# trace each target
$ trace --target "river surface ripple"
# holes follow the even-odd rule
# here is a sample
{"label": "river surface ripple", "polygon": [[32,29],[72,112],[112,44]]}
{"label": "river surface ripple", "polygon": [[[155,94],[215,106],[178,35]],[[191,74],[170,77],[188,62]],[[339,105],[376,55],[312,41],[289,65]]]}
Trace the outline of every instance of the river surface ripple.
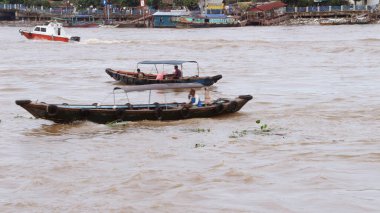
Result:
{"label": "river surface ripple", "polygon": [[[17,27],[0,27],[0,106],[0,212],[91,212],[95,211],[156,212],[378,212],[380,208],[380,82],[380,25],[361,26],[306,26],[256,27],[213,29],[68,29],[70,34],[81,36],[82,42],[69,44],[43,41],[29,41],[19,35]],[[68,125],[55,124],[49,121],[33,119],[26,111],[13,103],[17,99],[28,99],[56,103],[74,103],[113,102],[110,93],[117,84],[105,74],[104,68],[135,69],[137,61],[163,59],[198,60],[202,74],[213,75],[222,73],[223,77],[212,89],[213,98],[250,94],[255,97],[241,111],[233,115],[216,118],[166,122],[131,122],[121,126],[109,126],[85,122]],[[268,125],[270,132],[262,132],[256,120]],[[167,98],[181,98],[187,94],[167,93]],[[149,97],[139,93],[136,99],[143,102]]]}

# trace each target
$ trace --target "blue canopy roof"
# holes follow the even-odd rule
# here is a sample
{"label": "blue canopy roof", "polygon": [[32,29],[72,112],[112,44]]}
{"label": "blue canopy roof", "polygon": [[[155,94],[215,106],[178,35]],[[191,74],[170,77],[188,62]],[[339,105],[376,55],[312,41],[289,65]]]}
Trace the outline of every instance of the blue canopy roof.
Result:
{"label": "blue canopy roof", "polygon": [[155,61],[142,61],[137,63],[140,64],[161,64],[178,65],[182,65],[184,63],[197,63],[196,61],[192,61],[176,60],[159,60]]}
{"label": "blue canopy roof", "polygon": [[205,17],[208,18],[225,18],[228,17],[224,14],[206,14]]}

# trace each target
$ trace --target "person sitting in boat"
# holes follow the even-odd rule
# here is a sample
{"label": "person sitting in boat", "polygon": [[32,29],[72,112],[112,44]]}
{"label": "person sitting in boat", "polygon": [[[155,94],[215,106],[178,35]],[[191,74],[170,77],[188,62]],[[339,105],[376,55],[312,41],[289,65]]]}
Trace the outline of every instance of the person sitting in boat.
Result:
{"label": "person sitting in boat", "polygon": [[205,90],[205,97],[204,101],[205,105],[211,105],[212,103],[212,102],[209,90],[207,89],[209,88],[204,88]]}
{"label": "person sitting in boat", "polygon": [[191,101],[188,103],[194,105],[192,106],[197,106],[200,101],[199,97],[196,93],[194,89],[191,89],[189,93],[188,98]]}
{"label": "person sitting in boat", "polygon": [[163,71],[159,73],[158,73],[156,77],[156,80],[164,80],[165,76],[166,73]]}
{"label": "person sitting in boat", "polygon": [[173,79],[178,79],[182,78],[182,72],[178,67],[176,64],[174,67]]}
{"label": "person sitting in boat", "polygon": [[141,71],[138,67],[137,72],[137,78],[141,79],[145,77],[143,76],[146,75],[142,72]]}

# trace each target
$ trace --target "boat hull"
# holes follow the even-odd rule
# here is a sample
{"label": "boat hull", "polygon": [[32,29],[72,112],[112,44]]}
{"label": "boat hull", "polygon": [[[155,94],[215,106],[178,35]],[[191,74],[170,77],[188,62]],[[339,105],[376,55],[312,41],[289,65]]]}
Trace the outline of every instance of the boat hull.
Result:
{"label": "boat hull", "polygon": [[127,85],[135,85],[156,84],[177,83],[199,83],[205,86],[210,86],[217,82],[218,80],[222,78],[222,75],[209,76],[203,77],[195,77],[197,76],[190,77],[186,77],[179,79],[169,79],[157,80],[155,79],[156,75],[148,75],[147,74],[145,78],[137,78],[137,73],[122,71],[116,71],[109,68],[105,70],[107,74],[114,79]]}
{"label": "boat hull", "polygon": [[34,117],[49,120],[58,123],[70,123],[76,121],[89,121],[102,124],[113,122],[151,120],[178,120],[194,118],[204,118],[233,113],[239,111],[246,103],[252,99],[252,96],[248,95],[244,95],[231,100],[223,99],[219,99],[210,105],[197,107],[185,103],[149,104],[132,105],[128,104],[124,105],[109,105],[99,106],[95,104],[91,105],[76,105],[58,104],[34,103],[29,100],[17,100],[16,104],[22,107],[34,116]]}
{"label": "boat hull", "polygon": [[49,35],[45,35],[33,33],[25,31],[20,31],[21,35],[22,35],[28,39],[35,40],[48,40],[52,41],[69,42],[70,40],[70,38],[66,37],[53,36]]}

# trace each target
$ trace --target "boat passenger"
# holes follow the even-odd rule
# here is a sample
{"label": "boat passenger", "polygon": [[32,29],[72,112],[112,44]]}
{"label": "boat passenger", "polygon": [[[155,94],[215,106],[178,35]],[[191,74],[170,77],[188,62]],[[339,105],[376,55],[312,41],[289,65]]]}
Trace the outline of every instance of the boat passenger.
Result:
{"label": "boat passenger", "polygon": [[194,89],[191,89],[189,93],[188,98],[190,101],[189,105],[190,104],[194,105],[192,106],[197,106],[200,101],[199,96],[196,94]]}
{"label": "boat passenger", "polygon": [[143,79],[145,74],[142,72],[141,71],[138,67],[137,72],[137,78],[141,79],[142,77]]}
{"label": "boat passenger", "polygon": [[212,103],[212,102],[209,90],[207,89],[209,88],[204,88],[205,90],[205,100],[204,101],[205,105],[211,105]]}
{"label": "boat passenger", "polygon": [[173,79],[178,79],[182,78],[182,72],[178,67],[176,64],[174,67],[174,74],[173,72],[174,76]]}
{"label": "boat passenger", "polygon": [[162,72],[157,74],[156,79],[157,80],[164,80],[165,72],[164,71]]}

